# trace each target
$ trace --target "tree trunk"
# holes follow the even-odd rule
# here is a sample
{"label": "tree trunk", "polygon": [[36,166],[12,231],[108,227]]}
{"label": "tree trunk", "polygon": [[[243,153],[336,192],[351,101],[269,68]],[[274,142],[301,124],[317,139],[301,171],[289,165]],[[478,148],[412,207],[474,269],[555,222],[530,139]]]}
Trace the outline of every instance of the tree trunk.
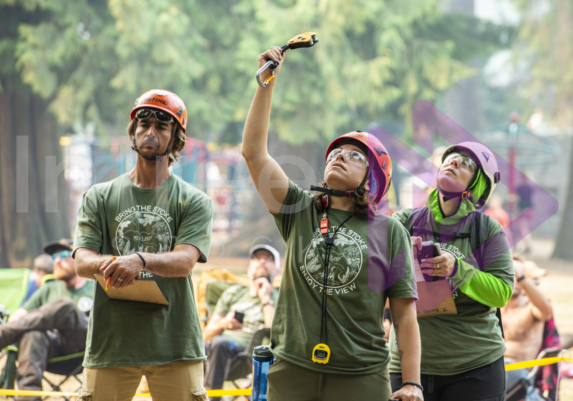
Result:
{"label": "tree trunk", "polygon": [[555,248],[552,257],[568,260],[573,260],[573,211],[573,144],[571,148],[569,175],[567,193],[561,219],[560,227],[557,234]]}
{"label": "tree trunk", "polygon": [[[0,94],[0,268],[31,268],[34,257],[42,252],[43,243],[70,236],[66,186],[63,172],[54,176],[53,182],[46,182],[46,161],[48,156],[56,156],[56,163],[63,161],[58,141],[59,136],[54,119],[47,110],[47,102],[20,87],[19,90],[6,90]],[[0,77],[4,83],[13,77]]]}

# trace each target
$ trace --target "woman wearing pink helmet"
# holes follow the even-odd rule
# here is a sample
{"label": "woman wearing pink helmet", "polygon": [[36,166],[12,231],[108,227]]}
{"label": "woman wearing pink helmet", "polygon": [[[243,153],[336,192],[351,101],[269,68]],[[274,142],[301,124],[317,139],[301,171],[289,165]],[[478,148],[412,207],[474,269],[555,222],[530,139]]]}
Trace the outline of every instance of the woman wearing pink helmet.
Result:
{"label": "woman wearing pink helmet", "polygon": [[[431,193],[424,207],[403,210],[392,215],[408,229],[418,244],[417,251],[421,250],[422,240],[440,244],[442,255],[421,260],[418,286],[420,298],[417,304],[422,347],[421,373],[425,400],[440,401],[497,401],[505,400],[504,343],[500,320],[499,310],[511,298],[514,276],[510,248],[500,223],[475,210],[484,206],[491,196],[500,177],[495,156],[486,146],[473,142],[463,142],[445,149],[437,176],[437,189]],[[403,380],[403,370],[398,357],[398,347],[391,345],[392,359],[390,366],[392,388],[399,388]],[[393,329],[389,340],[392,345],[395,334]]]}
{"label": "woman wearing pink helmet", "polygon": [[[391,176],[391,161],[384,146],[371,134],[355,131],[337,138],[327,150],[323,185],[312,189],[318,192],[313,196],[290,181],[278,163],[268,154],[267,135],[275,80],[267,87],[258,87],[247,118],[243,140],[243,153],[257,191],[273,216],[287,247],[285,268],[271,332],[271,347],[275,360],[268,373],[268,400],[273,401],[288,400],[315,401],[362,400],[387,401],[390,397],[410,401],[422,401],[422,391],[419,377],[420,345],[413,300],[417,295],[413,278],[409,235],[399,223],[376,211],[376,205],[387,190]],[[389,351],[384,337],[383,312],[388,297],[394,322],[402,328],[398,336],[400,355],[404,369],[404,383],[395,393],[391,392],[388,373]],[[259,67],[271,60],[281,63],[274,72],[278,74],[284,58],[278,47],[273,47],[259,56]],[[276,307],[268,304],[264,309]]]}

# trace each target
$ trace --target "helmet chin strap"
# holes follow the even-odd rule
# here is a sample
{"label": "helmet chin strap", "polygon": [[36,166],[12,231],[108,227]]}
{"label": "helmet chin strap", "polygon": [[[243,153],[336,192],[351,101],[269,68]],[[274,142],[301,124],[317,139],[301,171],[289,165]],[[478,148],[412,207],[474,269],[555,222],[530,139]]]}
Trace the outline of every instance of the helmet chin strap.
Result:
{"label": "helmet chin strap", "polygon": [[326,195],[338,197],[352,197],[355,193],[359,196],[364,195],[365,191],[364,187],[366,184],[368,176],[368,171],[363,180],[359,186],[354,190],[346,191],[336,190],[329,188],[326,183],[322,187],[313,185],[311,185],[310,189],[311,191],[320,192],[324,193]]}
{"label": "helmet chin strap", "polygon": [[[173,140],[174,135],[177,128],[177,124],[175,122],[173,128],[171,135],[170,140],[167,147],[165,152],[161,155],[159,160],[156,160],[160,163],[162,162],[167,155],[171,153],[172,150],[171,147]],[[131,148],[136,152],[143,157],[140,152],[136,144],[135,137],[135,135],[134,135],[132,144]]]}

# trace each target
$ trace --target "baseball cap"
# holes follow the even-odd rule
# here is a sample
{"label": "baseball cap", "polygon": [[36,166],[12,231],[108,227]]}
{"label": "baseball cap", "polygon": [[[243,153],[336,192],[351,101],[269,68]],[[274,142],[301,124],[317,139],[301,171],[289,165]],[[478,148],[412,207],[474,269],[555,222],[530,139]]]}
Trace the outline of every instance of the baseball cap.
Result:
{"label": "baseball cap", "polygon": [[253,259],[254,256],[256,251],[264,249],[265,250],[269,251],[273,256],[275,263],[276,269],[279,270],[280,268],[280,255],[279,253],[276,249],[269,245],[264,244],[260,244],[252,247],[249,252],[249,259]]}
{"label": "baseball cap", "polygon": [[50,242],[44,245],[43,250],[46,253],[50,255],[63,251],[67,251],[66,250],[71,252],[73,249],[72,250],[73,243],[71,239],[61,239],[60,241],[56,241]]}

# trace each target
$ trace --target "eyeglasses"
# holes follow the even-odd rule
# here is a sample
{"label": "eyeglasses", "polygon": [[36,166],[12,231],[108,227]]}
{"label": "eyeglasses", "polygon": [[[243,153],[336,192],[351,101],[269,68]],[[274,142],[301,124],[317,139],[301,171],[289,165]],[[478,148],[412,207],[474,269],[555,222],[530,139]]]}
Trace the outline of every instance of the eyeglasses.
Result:
{"label": "eyeglasses", "polygon": [[144,108],[137,111],[135,116],[138,120],[142,121],[147,119],[154,115],[157,120],[164,123],[168,124],[172,122],[174,118],[170,114],[160,110],[154,109]]}
{"label": "eyeglasses", "polygon": [[272,255],[270,256],[265,257],[261,256],[257,257],[255,254],[252,258],[253,261],[256,261],[260,263],[265,263],[268,261],[273,261],[274,263],[274,258]]}
{"label": "eyeglasses", "polygon": [[52,259],[55,260],[58,256],[62,259],[64,259],[69,257],[73,254],[71,253],[73,252],[65,250],[57,253],[52,254]]}
{"label": "eyeglasses", "polygon": [[459,159],[458,161],[460,165],[460,167],[465,169],[472,173],[476,171],[477,167],[476,163],[470,158],[461,154],[457,153],[452,153],[445,158],[443,162],[443,165],[448,165],[452,163],[455,159]]}
{"label": "eyeglasses", "polygon": [[332,150],[327,157],[326,164],[329,164],[333,160],[337,158],[341,154],[342,154],[351,161],[360,164],[363,168],[367,168],[369,164],[365,156],[361,153],[355,150],[339,148],[335,148],[337,149]]}

